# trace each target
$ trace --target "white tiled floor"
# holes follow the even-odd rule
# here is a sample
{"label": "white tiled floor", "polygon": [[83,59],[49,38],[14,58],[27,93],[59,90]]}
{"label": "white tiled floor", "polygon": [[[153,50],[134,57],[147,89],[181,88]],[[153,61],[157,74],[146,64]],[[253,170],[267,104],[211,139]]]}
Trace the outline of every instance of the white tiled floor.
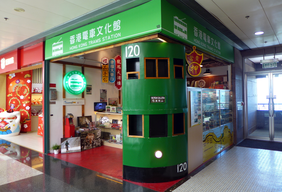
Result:
{"label": "white tiled floor", "polygon": [[33,150],[38,152],[43,153],[43,137],[38,135],[37,136],[37,132],[30,132],[28,133],[20,133],[20,135],[14,136],[4,137],[0,137],[1,140],[1,138],[19,145]]}
{"label": "white tiled floor", "polygon": [[176,189],[175,192],[186,192],[190,191],[201,192],[227,192],[231,191],[238,192],[251,192],[282,191],[282,152],[268,150],[239,147],[233,147],[232,149],[205,168]]}

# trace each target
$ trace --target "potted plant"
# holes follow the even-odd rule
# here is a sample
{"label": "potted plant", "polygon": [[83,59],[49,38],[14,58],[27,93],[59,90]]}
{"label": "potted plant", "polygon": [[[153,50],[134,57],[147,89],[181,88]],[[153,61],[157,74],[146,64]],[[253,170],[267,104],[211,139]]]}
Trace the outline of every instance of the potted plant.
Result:
{"label": "potted plant", "polygon": [[58,154],[59,153],[60,145],[54,144],[52,147],[52,148],[54,152],[54,154]]}

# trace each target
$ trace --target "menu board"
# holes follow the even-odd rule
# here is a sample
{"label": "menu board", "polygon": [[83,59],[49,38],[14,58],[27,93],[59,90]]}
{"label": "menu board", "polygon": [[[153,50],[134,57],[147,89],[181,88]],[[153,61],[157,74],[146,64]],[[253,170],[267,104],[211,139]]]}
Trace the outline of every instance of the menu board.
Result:
{"label": "menu board", "polygon": [[196,125],[200,125],[201,123],[201,95],[201,91],[190,91],[190,108],[191,114],[190,112],[191,125],[190,125],[191,127]]}

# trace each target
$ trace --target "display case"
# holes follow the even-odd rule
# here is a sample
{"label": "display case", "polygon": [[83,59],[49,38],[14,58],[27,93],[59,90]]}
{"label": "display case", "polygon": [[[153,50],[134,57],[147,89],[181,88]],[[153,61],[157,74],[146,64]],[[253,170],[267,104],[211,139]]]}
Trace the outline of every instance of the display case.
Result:
{"label": "display case", "polygon": [[211,89],[203,89],[202,92],[202,100],[203,126],[203,131],[205,131],[220,126],[220,120],[219,101],[219,90]]}
{"label": "display case", "polygon": [[232,122],[232,96],[230,91],[224,90],[220,90],[220,101],[219,105],[220,113],[221,125],[231,122]]}
{"label": "display case", "polygon": [[190,101],[191,99],[190,106],[190,122],[189,126],[191,127],[196,125],[200,125],[202,121],[201,114],[202,113],[201,110],[202,105],[201,100],[201,90],[195,89],[194,91],[193,89],[189,92],[190,96]]}
{"label": "display case", "polygon": [[115,113],[99,112],[95,112],[95,121],[96,127],[100,128],[102,132],[102,138],[104,142],[104,145],[118,148],[122,148],[122,114],[120,113]]}

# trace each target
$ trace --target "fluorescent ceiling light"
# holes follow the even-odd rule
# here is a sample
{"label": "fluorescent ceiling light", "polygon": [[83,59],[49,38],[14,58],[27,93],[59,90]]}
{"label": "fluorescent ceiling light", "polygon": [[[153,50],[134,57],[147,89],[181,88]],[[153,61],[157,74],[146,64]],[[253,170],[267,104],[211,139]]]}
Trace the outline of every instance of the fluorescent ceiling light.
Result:
{"label": "fluorescent ceiling light", "polygon": [[261,35],[265,33],[263,31],[259,31],[254,34],[256,35]]}

